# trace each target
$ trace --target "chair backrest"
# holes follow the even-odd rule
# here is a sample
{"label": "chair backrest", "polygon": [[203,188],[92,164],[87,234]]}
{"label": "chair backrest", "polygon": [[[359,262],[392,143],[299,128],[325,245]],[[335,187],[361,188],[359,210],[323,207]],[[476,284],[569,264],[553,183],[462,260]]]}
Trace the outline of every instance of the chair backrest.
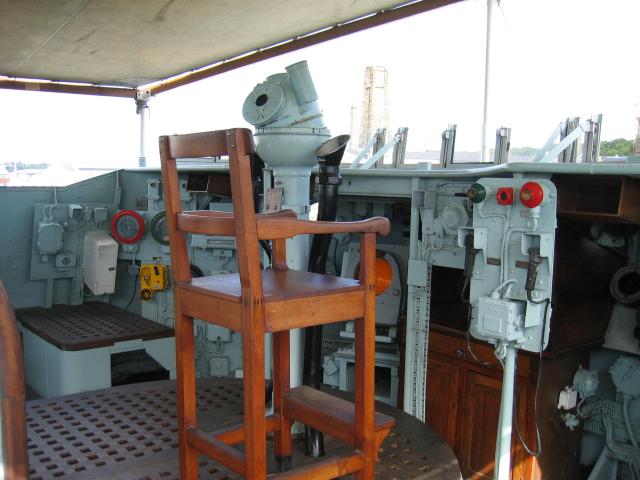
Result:
{"label": "chair backrest", "polygon": [[28,478],[28,459],[26,425],[24,373],[21,339],[18,331],[15,317],[7,293],[0,281],[0,413],[2,417],[2,434],[0,438],[0,448],[2,452],[2,460],[4,464],[5,480],[20,480]]}
{"label": "chair backrest", "polygon": [[[180,185],[177,171],[176,158],[197,158],[228,155],[231,183],[233,210],[233,223],[236,242],[238,268],[241,281],[243,298],[262,298],[259,246],[252,185],[250,155],[254,150],[252,133],[247,129],[226,130],[160,137],[160,151],[164,196],[173,268],[173,276],[176,281],[187,281],[191,280],[185,232],[178,229],[177,216],[181,214]],[[206,222],[224,221],[210,216]]]}

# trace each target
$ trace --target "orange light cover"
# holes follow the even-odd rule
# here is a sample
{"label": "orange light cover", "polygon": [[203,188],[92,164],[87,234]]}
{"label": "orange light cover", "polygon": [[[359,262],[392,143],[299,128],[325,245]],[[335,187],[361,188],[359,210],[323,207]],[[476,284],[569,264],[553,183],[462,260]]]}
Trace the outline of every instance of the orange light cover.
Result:
{"label": "orange light cover", "polygon": [[376,267],[376,281],[375,294],[379,295],[383,293],[388,289],[392,282],[393,278],[393,272],[391,266],[388,261],[383,258],[376,258],[375,269]]}
{"label": "orange light cover", "polygon": [[[381,257],[377,257],[375,263],[376,280],[375,295],[377,296],[385,292],[391,284],[393,279],[393,271],[391,266],[388,261]],[[355,270],[355,278],[361,280],[360,264],[358,264]]]}

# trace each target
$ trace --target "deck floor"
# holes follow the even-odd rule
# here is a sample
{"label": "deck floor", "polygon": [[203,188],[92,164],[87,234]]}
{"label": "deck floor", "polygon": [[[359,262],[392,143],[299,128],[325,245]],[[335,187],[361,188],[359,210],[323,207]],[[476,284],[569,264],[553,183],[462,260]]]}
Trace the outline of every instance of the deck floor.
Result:
{"label": "deck floor", "polygon": [[[129,480],[179,480],[175,381],[159,381],[124,386],[49,399],[32,400],[27,403],[27,420],[29,444],[30,479],[35,480],[59,479],[70,480],[108,479]],[[388,406],[378,405],[379,410],[396,418],[397,425],[382,446],[375,478],[389,480],[428,479],[459,480],[460,472],[455,457],[441,437],[416,419]],[[242,418],[242,385],[240,380],[220,378],[198,380],[198,419],[200,428],[210,431],[239,423]],[[201,478],[216,480],[229,480],[242,478],[203,456],[200,465]],[[303,440],[295,440],[294,466],[314,461],[304,456]],[[327,455],[334,455],[345,451],[347,447],[328,437],[326,443]]]}

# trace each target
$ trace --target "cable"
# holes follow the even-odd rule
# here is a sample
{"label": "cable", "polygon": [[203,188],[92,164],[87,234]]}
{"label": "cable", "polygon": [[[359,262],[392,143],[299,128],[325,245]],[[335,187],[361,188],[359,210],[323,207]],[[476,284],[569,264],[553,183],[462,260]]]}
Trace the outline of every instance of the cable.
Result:
{"label": "cable", "polygon": [[271,261],[272,257],[272,249],[268,241],[266,240],[259,240],[259,243],[262,248],[270,261]]}
{"label": "cable", "polygon": [[339,242],[335,236],[334,237],[333,235],[332,240],[334,242],[333,255],[333,264],[334,268],[335,274],[336,276],[340,270],[337,260],[337,251]]}
{"label": "cable", "polygon": [[500,293],[503,288],[510,284],[517,283],[519,282],[515,279],[508,279],[499,284],[492,292],[491,295],[493,298],[495,294],[496,295],[500,297],[498,298],[503,298],[504,296],[505,295]]}
{"label": "cable", "polygon": [[134,280],[134,284],[132,294],[128,303],[125,308],[125,310],[128,310],[131,305],[136,297],[138,280],[139,280],[139,275],[136,275]]}
{"label": "cable", "polygon": [[[537,451],[532,451],[526,443],[523,438],[519,427],[517,411],[514,417],[515,421],[516,432],[519,440],[525,450],[528,454],[537,458],[542,454],[542,447],[539,424],[538,409],[538,396],[541,384],[542,372],[542,365],[544,344],[544,340],[546,329],[548,310],[551,303],[550,297],[538,303],[546,302],[543,319],[543,325],[541,337],[538,368],[535,392],[534,397],[534,420],[536,435]],[[517,405],[516,401],[517,397],[517,389],[516,385],[517,379],[516,375],[514,383],[514,410]]]}
{"label": "cable", "polygon": [[467,345],[467,349],[472,357],[477,363],[482,365],[486,367],[492,367],[491,363],[480,360],[473,351],[471,346],[470,337],[471,315],[472,311],[472,307],[471,303],[467,301],[468,306],[467,323],[466,339]]}

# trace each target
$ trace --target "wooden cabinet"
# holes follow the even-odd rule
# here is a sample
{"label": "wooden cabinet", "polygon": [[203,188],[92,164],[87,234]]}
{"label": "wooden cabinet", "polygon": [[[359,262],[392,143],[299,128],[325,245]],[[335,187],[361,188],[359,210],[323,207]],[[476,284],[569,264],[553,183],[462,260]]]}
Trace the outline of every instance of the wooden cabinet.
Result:
{"label": "wooden cabinet", "polygon": [[461,367],[451,362],[447,357],[434,353],[428,358],[427,397],[426,422],[444,437],[448,444],[453,446],[455,442],[457,427],[456,428],[458,405],[458,392],[460,385],[460,373]]}
{"label": "wooden cabinet", "polygon": [[[442,435],[455,452],[465,479],[484,480],[493,478],[496,433],[501,399],[502,371],[493,354],[492,347],[486,344],[472,342],[473,353],[483,363],[478,363],[468,351],[465,338],[432,331],[430,338],[430,351],[428,361],[427,394],[427,406],[426,415],[427,423]],[[519,425],[523,436],[531,448],[535,448],[535,439],[532,408],[535,385],[530,377],[532,361],[530,357],[519,356],[517,367],[517,411]],[[518,440],[514,423],[512,454],[512,480],[528,480],[538,478],[533,457],[527,456]]]}

